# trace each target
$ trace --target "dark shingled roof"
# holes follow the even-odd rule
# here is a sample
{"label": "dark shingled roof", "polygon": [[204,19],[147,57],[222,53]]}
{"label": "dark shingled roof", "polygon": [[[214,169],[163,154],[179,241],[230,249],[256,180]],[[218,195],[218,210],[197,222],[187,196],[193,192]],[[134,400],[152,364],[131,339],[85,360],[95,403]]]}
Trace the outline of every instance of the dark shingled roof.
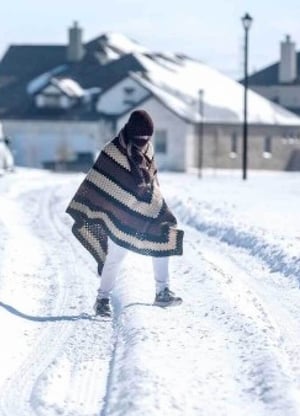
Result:
{"label": "dark shingled roof", "polygon": [[66,46],[42,45],[14,45],[9,47],[0,64],[0,76],[7,75],[13,76],[19,79],[30,79],[50,69],[62,64],[66,63]]}
{"label": "dark shingled roof", "polygon": [[[279,61],[263,69],[252,74],[248,78],[249,86],[261,86],[282,85],[287,85],[287,83],[279,83]],[[292,83],[288,83],[288,85],[293,85],[300,84],[300,51],[297,54],[297,64],[298,72],[296,80]],[[243,83],[243,79],[239,82]]]}
{"label": "dark shingled roof", "polygon": [[76,63],[67,62],[67,46],[45,45],[14,45],[9,47],[0,64],[0,118],[37,118],[92,119],[99,118],[99,114],[92,110],[84,110],[76,108],[65,111],[54,111],[38,110],[33,106],[32,98],[27,92],[28,83],[36,77],[61,65],[65,65],[65,69],[58,76],[71,78],[76,81],[85,89],[99,86],[103,92],[127,76],[130,71],[143,71],[144,69],[133,54],[126,54],[115,60],[109,62],[105,56],[105,50],[102,45],[105,40],[105,35],[85,44],[85,54],[82,60]]}
{"label": "dark shingled roof", "polygon": [[118,82],[126,76],[127,76],[130,71],[144,71],[144,69],[135,57],[131,54],[122,55],[119,59],[104,64],[100,64],[92,53],[87,53],[81,62],[73,65],[63,75],[71,78],[77,81],[83,88],[100,87],[104,91],[108,89],[113,85]]}

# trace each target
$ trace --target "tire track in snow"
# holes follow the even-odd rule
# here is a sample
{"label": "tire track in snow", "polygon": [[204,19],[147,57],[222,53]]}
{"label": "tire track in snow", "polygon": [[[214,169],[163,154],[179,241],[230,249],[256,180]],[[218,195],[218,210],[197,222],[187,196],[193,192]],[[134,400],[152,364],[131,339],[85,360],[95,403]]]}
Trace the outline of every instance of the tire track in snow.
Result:
{"label": "tire track in snow", "polygon": [[[101,408],[104,394],[108,368],[111,352],[111,344],[112,330],[110,321],[94,321],[89,320],[79,323],[72,336],[66,341],[64,349],[57,357],[54,364],[41,375],[33,395],[45,397],[44,409],[39,410],[41,415],[46,414],[47,406],[52,402],[52,406],[61,414],[95,415]],[[79,296],[83,310],[91,311],[95,297],[97,280],[95,265],[74,239],[71,233],[71,223],[64,213],[66,189],[62,186],[56,190],[52,197],[54,202],[51,206],[50,214],[54,228],[64,241],[71,239],[68,243],[74,254],[74,261],[77,265],[78,285]],[[69,369],[70,376],[64,383],[63,389],[64,393],[59,401],[56,396],[52,397],[49,393],[52,384],[43,379],[56,380],[62,374],[66,373],[66,369],[61,369],[61,362],[66,362]]]}
{"label": "tire track in snow", "polygon": [[224,246],[222,244],[223,253],[216,256],[211,249],[207,249],[208,258],[212,260],[216,264],[221,262],[224,276],[229,269],[231,276],[231,281],[240,287],[240,292],[245,293],[251,297],[254,305],[260,312],[262,319],[267,325],[264,331],[272,338],[285,373],[287,374],[291,385],[297,399],[298,406],[300,409],[300,341],[299,337],[300,331],[300,295],[298,285],[292,280],[288,281],[285,277],[279,274],[272,275],[258,260],[250,258],[241,252],[237,257],[236,251],[229,247]]}
{"label": "tire track in snow", "polygon": [[[56,217],[58,213],[49,212],[54,188],[43,190],[39,196],[34,192],[22,196],[24,205],[30,203],[32,213],[32,205],[40,201],[41,205],[35,209],[42,212],[39,219],[32,222],[40,228],[38,234],[48,258],[45,262],[45,267],[55,269],[52,283],[53,293],[47,298],[49,294],[45,292],[46,313],[58,317],[57,321],[44,322],[39,333],[33,341],[33,347],[26,359],[2,389],[1,402],[1,410],[3,415],[26,416],[36,414],[46,415],[61,414],[75,414],[86,415],[95,414],[101,404],[101,377],[105,376],[110,350],[110,325],[86,320],[80,321],[73,320],[72,316],[80,318],[80,314],[74,315],[75,309],[90,310],[92,305],[90,304],[91,290],[88,286],[89,280],[87,277],[87,284],[82,284],[82,279],[79,272],[74,269],[74,263],[82,265],[73,247],[67,241],[65,236],[59,231],[61,224]],[[61,360],[67,357],[70,367],[69,384],[65,385],[65,395],[60,403],[56,403],[55,398],[49,396],[57,378],[61,376],[60,366]],[[86,383],[81,383],[84,378]],[[78,303],[74,308],[74,302]]]}
{"label": "tire track in snow", "polygon": [[[44,324],[39,327],[39,332],[33,342],[33,347],[28,356],[17,371],[6,384],[2,390],[1,406],[3,414],[11,416],[23,415],[31,415],[36,411],[31,407],[30,398],[31,392],[36,379],[63,346],[64,341],[68,336],[71,330],[71,327],[66,320],[58,318],[63,316],[68,304],[68,293],[63,282],[63,277],[56,258],[57,251],[52,247],[46,241],[42,242],[42,238],[48,238],[43,232],[39,235],[45,258],[45,267],[51,270],[50,296],[46,292],[43,301],[47,303],[46,307],[43,311],[47,316],[50,311],[51,316],[58,316],[57,322],[46,323],[47,319],[46,317]],[[48,208],[50,193],[48,190],[42,192],[36,200],[40,214],[40,225],[42,230],[47,226],[48,216],[47,212]],[[28,234],[32,233],[28,229]],[[26,286],[26,277],[24,283]]]}
{"label": "tire track in snow", "polygon": [[293,377],[293,369],[286,353],[282,348],[283,342],[281,331],[277,324],[277,318],[272,318],[272,305],[267,304],[256,290],[246,282],[238,280],[239,267],[234,268],[224,256],[222,243],[212,244],[218,256],[213,257],[207,247],[207,242],[213,240],[186,226],[185,254],[183,258],[173,258],[173,285],[181,290],[184,300],[182,307],[165,310],[153,307],[145,294],[149,284],[140,285],[138,296],[143,301],[137,302],[134,296],[122,294],[130,292],[129,286],[137,279],[136,270],[138,263],[146,281],[150,277],[142,259],[134,257],[134,265],[126,273],[126,278],[118,288],[122,311],[119,321],[118,339],[108,387],[106,406],[103,415],[118,416],[125,414],[132,416],[144,414],[151,416],[163,415],[178,416],[227,416],[235,413],[241,416],[295,416],[300,414],[298,390]]}
{"label": "tire track in snow", "polygon": [[[210,275],[216,286],[216,290],[220,299],[211,309],[208,314],[218,318],[229,330],[226,336],[231,345],[236,348],[236,357],[240,363],[241,380],[244,384],[243,390],[252,399],[263,404],[262,414],[283,415],[300,415],[299,384],[300,375],[299,366],[300,353],[296,344],[293,353],[297,356],[298,370],[295,366],[290,354],[285,347],[294,343],[295,339],[288,337],[286,331],[281,330],[285,325],[282,321],[282,310],[278,311],[274,304],[270,302],[266,292],[257,290],[264,281],[254,284],[255,274],[259,275],[264,268],[257,260],[253,261],[249,255],[245,255],[239,263],[238,259],[240,254],[236,249],[228,248],[236,262],[234,264],[230,258],[224,244],[212,242],[211,238],[203,236],[191,244],[198,253],[211,271]],[[294,337],[299,331],[299,323],[296,315],[289,315],[289,319],[295,323]],[[242,267],[245,263],[249,265],[249,270],[247,275]],[[282,296],[282,288],[277,288],[277,296]],[[269,273],[264,270],[266,280],[268,281]],[[299,293],[295,293],[297,297],[299,301]]]}

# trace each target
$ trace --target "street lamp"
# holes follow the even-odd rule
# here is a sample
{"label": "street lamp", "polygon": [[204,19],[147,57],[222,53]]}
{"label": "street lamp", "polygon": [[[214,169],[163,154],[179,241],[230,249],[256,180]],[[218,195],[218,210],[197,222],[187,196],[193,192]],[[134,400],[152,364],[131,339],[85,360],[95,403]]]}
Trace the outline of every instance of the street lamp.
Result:
{"label": "street lamp", "polygon": [[247,170],[248,148],[248,136],[247,107],[247,103],[248,81],[248,33],[252,23],[253,19],[247,12],[242,18],[242,21],[245,33],[244,50],[244,109],[243,132],[243,145],[242,162],[243,176],[243,180],[247,180]]}
{"label": "street lamp", "polygon": [[202,177],[203,159],[203,145],[204,121],[203,122],[204,114],[204,103],[203,99],[204,95],[204,90],[200,89],[198,93],[199,95],[199,117],[200,115],[198,134],[199,134],[199,138],[198,159],[198,177],[200,178]]}

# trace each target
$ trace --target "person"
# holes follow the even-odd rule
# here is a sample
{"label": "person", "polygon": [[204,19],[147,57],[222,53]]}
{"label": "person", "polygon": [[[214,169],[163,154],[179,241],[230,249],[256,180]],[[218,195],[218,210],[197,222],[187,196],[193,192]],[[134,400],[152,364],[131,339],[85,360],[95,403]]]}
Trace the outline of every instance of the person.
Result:
{"label": "person", "polygon": [[7,171],[8,172],[14,172],[14,158],[9,146],[10,146],[10,140],[8,137],[4,136],[0,126],[0,173]]}
{"label": "person", "polygon": [[183,247],[183,231],[178,229],[176,219],[168,207],[162,195],[157,177],[157,170],[155,165],[153,145],[150,140],[154,131],[154,125],[151,116],[144,110],[140,109],[131,113],[128,121],[115,138],[106,144],[69,204],[66,211],[74,220],[72,231],[75,236],[93,256],[98,264],[98,272],[101,277],[101,281],[94,308],[96,315],[111,316],[110,296],[122,262],[129,250],[152,257],[156,289],[154,304],[162,307],[179,304],[183,301],[170,290],[169,257],[175,255],[182,255]]}

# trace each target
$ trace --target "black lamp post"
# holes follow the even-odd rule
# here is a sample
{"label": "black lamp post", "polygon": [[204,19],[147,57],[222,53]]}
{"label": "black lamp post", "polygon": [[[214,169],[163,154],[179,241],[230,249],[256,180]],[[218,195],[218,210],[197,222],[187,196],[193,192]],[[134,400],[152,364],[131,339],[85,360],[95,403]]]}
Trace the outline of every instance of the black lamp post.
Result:
{"label": "black lamp post", "polygon": [[201,89],[198,91],[199,97],[199,115],[200,117],[198,129],[199,140],[198,157],[198,177],[200,178],[202,177],[203,159],[203,144],[204,124],[204,119],[203,121],[204,115],[204,100],[203,102],[204,95],[204,91],[205,90]]}
{"label": "black lamp post", "polygon": [[248,137],[247,104],[248,80],[248,33],[251,26],[253,20],[251,16],[247,13],[242,17],[242,21],[245,33],[244,52],[244,109],[243,132],[243,145],[242,162],[243,176],[243,180],[247,180],[247,172],[248,150]]}

